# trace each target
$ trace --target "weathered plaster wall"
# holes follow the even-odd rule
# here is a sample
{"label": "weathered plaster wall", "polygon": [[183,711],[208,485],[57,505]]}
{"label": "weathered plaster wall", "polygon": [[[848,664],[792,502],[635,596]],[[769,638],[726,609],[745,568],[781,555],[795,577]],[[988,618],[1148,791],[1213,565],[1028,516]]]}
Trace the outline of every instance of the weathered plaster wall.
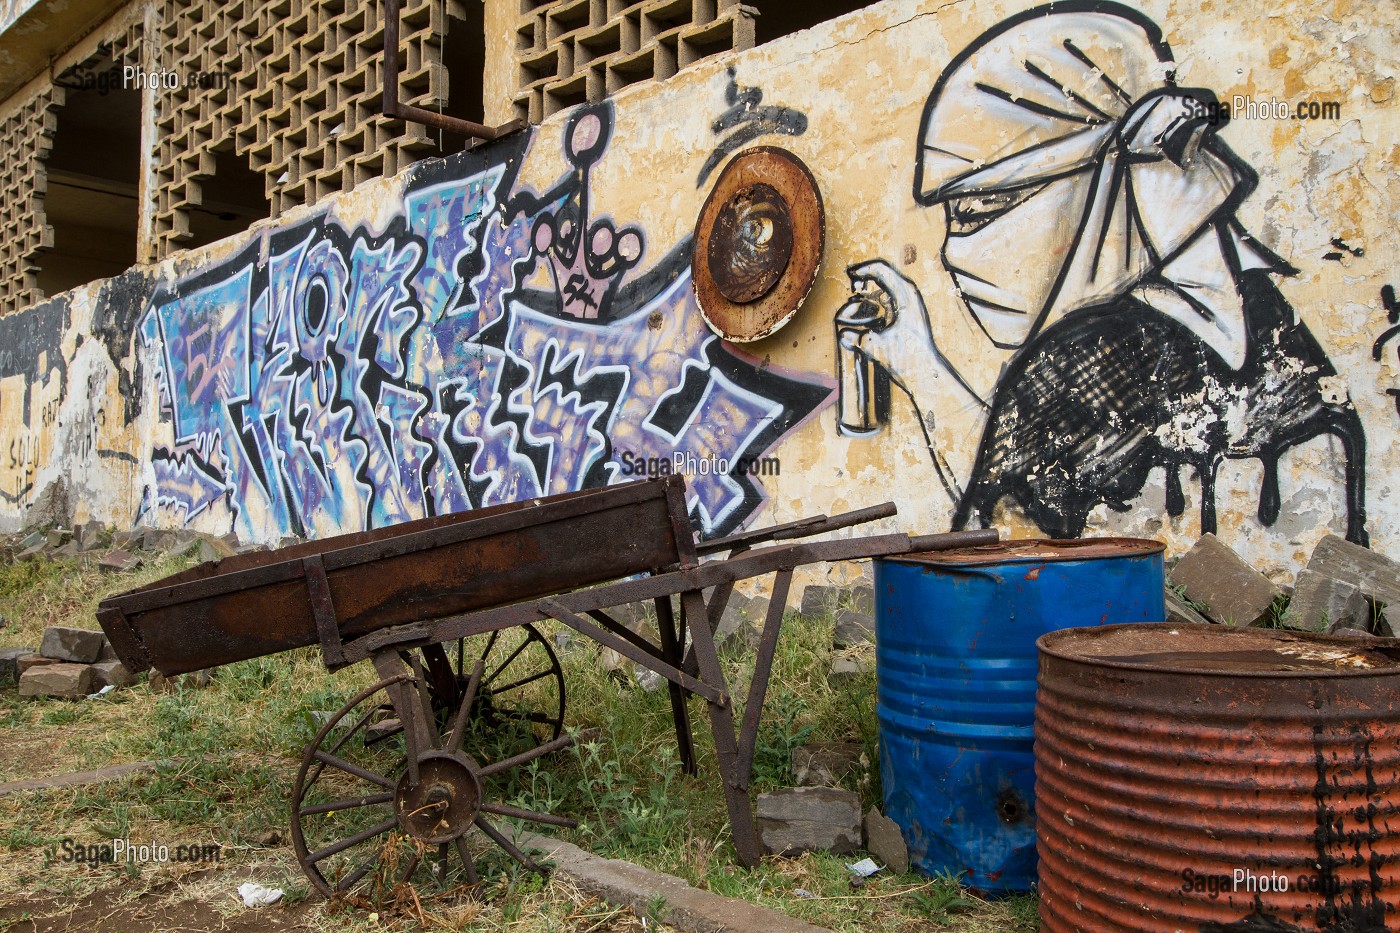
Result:
{"label": "weathered plaster wall", "polygon": [[[0,320],[3,525],[15,528],[54,481],[65,480],[74,517],[196,526],[262,540],[341,531],[627,478],[625,457],[779,458],[779,475],[695,476],[692,506],[709,532],[896,500],[900,526],[929,530],[986,520],[1018,532],[1149,534],[1179,549],[1209,526],[1273,573],[1294,566],[1328,530],[1395,552],[1400,544],[1400,386],[1397,207],[1394,11],[1361,4],[1245,1],[1225,6],[1165,2],[1056,4],[1054,15],[1023,16],[1030,3],[886,2],[750,52],[698,65],[673,81],[630,89],[602,108],[573,111],[506,141],[376,183],[218,246]],[[819,281],[795,321],[766,340],[735,349],[704,329],[688,283],[692,227],[724,157],[748,143],[784,146],[810,166],[825,200],[828,242]],[[839,429],[842,354],[871,357],[893,380],[886,412],[863,433]],[[1309,121],[1240,116],[1219,127],[1198,118],[1213,98],[1232,99],[1338,102],[1339,118]],[[883,285],[890,327],[837,341],[834,318],[856,286]]]}

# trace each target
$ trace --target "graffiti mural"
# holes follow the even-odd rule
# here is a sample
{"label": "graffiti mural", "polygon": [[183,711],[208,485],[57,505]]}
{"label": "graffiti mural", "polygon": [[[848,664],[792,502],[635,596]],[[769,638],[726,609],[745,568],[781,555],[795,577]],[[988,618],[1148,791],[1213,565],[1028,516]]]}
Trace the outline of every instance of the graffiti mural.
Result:
{"label": "graffiti mural", "polygon": [[156,358],[162,408],[174,441],[153,452],[154,482],[144,506],[186,520],[226,507],[240,537],[320,536],[622,481],[636,462],[670,465],[678,454],[713,467],[688,477],[691,515],[710,536],[728,533],[754,514],[766,499],[762,484],[742,464],[755,461],[831,398],[831,381],[763,365],[722,343],[703,326],[689,282],[691,241],[678,243],[638,275],[647,247],[643,230],[596,213],[589,199],[589,172],[606,154],[614,120],[610,105],[576,109],[564,130],[567,173],[544,193],[514,186],[526,140],[420,168],[407,184],[401,211],[383,232],[347,228],[327,215],[264,235],[228,263],[154,294],[139,326],[143,343]]}
{"label": "graffiti mural", "polygon": [[[1381,296],[1383,307],[1387,314],[1386,319],[1390,326],[1376,340],[1372,349],[1373,358],[1377,363],[1381,360],[1386,342],[1400,336],[1400,303],[1393,285],[1387,285],[1382,288]],[[1400,388],[1392,387],[1385,390],[1387,394],[1393,397],[1398,414],[1400,411]],[[1400,360],[1400,344],[1397,344],[1396,353],[1397,360]]]}
{"label": "graffiti mural", "polygon": [[699,173],[696,184],[697,188],[703,186],[712,173],[728,156],[762,136],[771,134],[791,136],[800,136],[806,132],[808,123],[806,115],[790,107],[762,104],[763,91],[756,87],[741,87],[737,81],[737,71],[732,65],[727,71],[728,82],[725,95],[728,106],[711,124],[713,134],[722,137],[705,161]]}
{"label": "graffiti mural", "polygon": [[1321,435],[1337,438],[1343,453],[1348,538],[1365,543],[1364,431],[1327,355],[1273,282],[1296,271],[1251,236],[1234,216],[1255,187],[1258,175],[1221,140],[1218,102],[1210,90],[1177,86],[1172,55],[1157,24],[1133,9],[1109,2],[1078,2],[1033,8],[985,32],[946,67],[929,96],[919,132],[913,191],[917,204],[943,207],[947,232],[941,260],[964,307],[989,343],[1012,354],[991,391],[978,393],[935,346],[927,310],[916,284],[879,258],[847,270],[862,299],[888,311],[865,327],[843,329],[842,341],[874,362],[931,425],[945,405],[984,409],[982,436],[969,476],[958,477],[930,439],[936,471],[955,501],[954,528],[991,521],[996,505],[1009,498],[1044,531],[1060,538],[1080,535],[1095,506],[1126,511],[1155,467],[1165,470],[1167,510],[1177,516],[1186,508],[1180,472],[1185,467],[1200,477],[1202,530],[1216,530],[1215,475],[1223,459],[1257,458],[1264,466],[1257,519],[1272,526],[1280,512],[1278,465],[1282,453]]}

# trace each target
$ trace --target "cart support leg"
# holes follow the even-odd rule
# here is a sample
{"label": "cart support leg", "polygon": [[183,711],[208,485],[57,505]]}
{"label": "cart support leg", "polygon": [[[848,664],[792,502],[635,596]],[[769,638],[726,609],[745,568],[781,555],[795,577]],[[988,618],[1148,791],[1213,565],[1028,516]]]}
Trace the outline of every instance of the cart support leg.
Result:
{"label": "cart support leg", "polygon": [[377,672],[382,679],[401,678],[387,689],[404,730],[406,758],[410,782],[415,787],[419,782],[418,756],[436,744],[432,739],[437,735],[435,725],[429,722],[424,712],[415,681],[408,665],[394,648],[375,652],[372,659]]}
{"label": "cart support leg", "polygon": [[751,774],[757,734],[760,722],[792,577],[792,570],[779,571],[775,576],[746,703],[739,739],[739,756],[736,775],[747,790]]}
{"label": "cart support leg", "polygon": [[[668,682],[669,693],[677,739],[680,762],[685,774],[694,775],[699,771],[694,752],[693,737],[688,711],[686,694],[682,687],[674,682]],[[682,646],[684,642],[683,630],[678,630],[670,596],[655,599],[659,637],[664,660],[674,667],[680,668],[683,663]]]}
{"label": "cart support leg", "polygon": [[[761,855],[747,785],[747,775],[739,775],[739,757],[730,698],[727,692],[717,700],[708,702],[711,725],[737,855],[742,864],[751,868],[759,863]],[[682,610],[689,619],[698,620],[698,624],[691,624],[692,644],[702,681],[708,684],[722,687],[725,683],[715,647],[713,635],[705,621],[706,609],[702,592],[697,589],[681,593]]]}

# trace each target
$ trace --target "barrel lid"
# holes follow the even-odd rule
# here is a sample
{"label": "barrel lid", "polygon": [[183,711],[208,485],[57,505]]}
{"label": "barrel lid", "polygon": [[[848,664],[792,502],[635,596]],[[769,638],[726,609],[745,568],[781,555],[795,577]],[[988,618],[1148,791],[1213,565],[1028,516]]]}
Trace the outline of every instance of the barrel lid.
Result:
{"label": "barrel lid", "polygon": [[1400,672],[1400,639],[1384,638],[1359,639],[1302,632],[1216,625],[1125,624],[1065,629],[1041,636],[1036,643],[1043,655],[1107,666],[1133,669],[1236,676],[1295,674],[1314,676]]}
{"label": "barrel lid", "polygon": [[949,566],[1090,560],[1120,557],[1137,557],[1163,552],[1165,544],[1151,539],[1116,537],[1091,537],[1074,539],[1012,539],[991,544],[940,551],[916,552],[883,558],[893,561]]}

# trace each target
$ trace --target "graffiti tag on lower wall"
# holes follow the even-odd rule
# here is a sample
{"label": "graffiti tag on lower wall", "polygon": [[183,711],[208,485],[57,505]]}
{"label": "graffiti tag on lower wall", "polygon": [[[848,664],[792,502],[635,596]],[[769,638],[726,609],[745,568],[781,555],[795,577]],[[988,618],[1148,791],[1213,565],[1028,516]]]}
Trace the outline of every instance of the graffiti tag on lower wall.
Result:
{"label": "graffiti tag on lower wall", "polygon": [[[266,235],[229,263],[156,294],[139,327],[144,345],[158,357],[158,381],[174,441],[152,453],[155,482],[144,505],[189,521],[212,509],[227,508],[241,537],[323,536],[630,479],[622,457],[670,459],[676,452],[737,464],[755,461],[830,398],[830,380],[762,365],[720,342],[702,325],[689,280],[691,242],[683,241],[634,278],[646,248],[642,230],[592,214],[588,171],[605,153],[613,122],[609,106],[576,110],[564,132],[570,171],[543,195],[513,187],[525,143],[424,168],[409,182],[402,211],[383,233],[347,229],[327,215]],[[688,477],[692,516],[709,535],[726,534],[754,514],[766,496],[751,470]]]}

